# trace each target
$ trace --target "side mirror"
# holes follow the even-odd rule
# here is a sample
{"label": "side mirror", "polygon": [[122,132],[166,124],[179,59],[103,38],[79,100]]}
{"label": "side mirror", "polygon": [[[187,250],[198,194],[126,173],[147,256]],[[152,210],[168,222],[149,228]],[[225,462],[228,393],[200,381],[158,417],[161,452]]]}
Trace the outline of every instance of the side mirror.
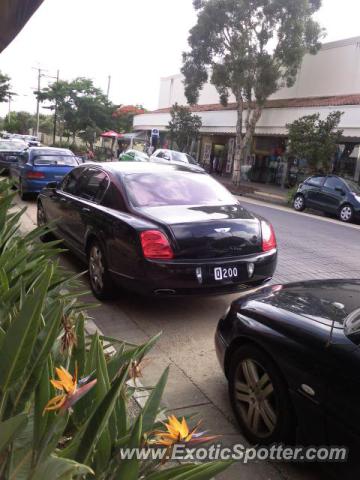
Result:
{"label": "side mirror", "polygon": [[345,195],[345,191],[341,188],[340,187],[336,187],[335,190],[336,191],[340,193],[341,195]]}
{"label": "side mirror", "polygon": [[54,181],[50,182],[46,185],[47,190],[48,189],[55,190],[58,188],[58,182]]}

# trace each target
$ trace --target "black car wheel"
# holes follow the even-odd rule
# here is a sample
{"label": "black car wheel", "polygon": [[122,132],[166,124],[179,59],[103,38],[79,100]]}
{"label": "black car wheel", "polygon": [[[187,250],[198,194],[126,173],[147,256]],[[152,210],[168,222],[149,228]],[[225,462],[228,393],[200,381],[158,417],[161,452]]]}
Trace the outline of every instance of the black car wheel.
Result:
{"label": "black car wheel", "polygon": [[91,288],[94,294],[98,299],[102,300],[106,300],[111,298],[113,294],[113,290],[110,275],[108,271],[105,255],[98,241],[94,240],[91,244],[88,253],[89,273]]}
{"label": "black car wheel", "polygon": [[[37,206],[37,225],[40,227],[46,227],[47,223],[47,220],[45,211],[43,206],[41,202],[39,202]],[[47,232],[40,236],[40,239],[44,242],[48,242],[46,241],[54,240],[50,231],[47,231]]]}
{"label": "black car wheel", "polygon": [[339,213],[339,219],[344,222],[351,222],[353,218],[354,214],[354,211],[352,206],[348,204],[341,206]]}
{"label": "black car wheel", "polygon": [[294,209],[298,211],[303,211],[305,208],[305,199],[303,195],[301,194],[297,194],[294,199],[293,204]]}
{"label": "black car wheel", "polygon": [[21,179],[19,181],[19,195],[21,199],[22,200],[24,201],[28,199],[29,195],[27,192],[24,192],[23,185]]}
{"label": "black car wheel", "polygon": [[295,434],[295,419],[287,386],[274,362],[260,349],[252,345],[244,345],[238,349],[232,357],[229,372],[229,391],[231,403],[236,417],[246,437],[253,443],[270,444],[274,442],[291,442]]}

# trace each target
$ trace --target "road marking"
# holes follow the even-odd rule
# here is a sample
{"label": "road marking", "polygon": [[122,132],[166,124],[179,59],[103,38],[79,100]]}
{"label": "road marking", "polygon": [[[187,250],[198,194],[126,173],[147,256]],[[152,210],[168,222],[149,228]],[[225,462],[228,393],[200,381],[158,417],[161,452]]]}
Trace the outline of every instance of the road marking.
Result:
{"label": "road marking", "polygon": [[298,212],[288,207],[277,205],[271,204],[271,205],[265,202],[248,197],[244,196],[236,196],[241,202],[248,203],[285,212],[289,214],[305,216],[311,219],[325,222],[334,224],[343,227],[350,228],[356,230],[360,230],[360,225],[353,224],[349,223],[345,223],[335,219],[315,215],[310,213],[302,212]]}

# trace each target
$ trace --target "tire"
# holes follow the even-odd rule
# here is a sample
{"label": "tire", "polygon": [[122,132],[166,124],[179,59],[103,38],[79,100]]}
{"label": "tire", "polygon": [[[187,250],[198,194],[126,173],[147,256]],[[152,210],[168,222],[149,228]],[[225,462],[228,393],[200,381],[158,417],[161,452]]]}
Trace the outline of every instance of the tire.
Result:
{"label": "tire", "polygon": [[108,300],[113,298],[114,292],[113,285],[109,271],[108,272],[106,257],[102,248],[98,240],[93,240],[88,249],[88,267],[91,289],[96,298],[100,300]]}
{"label": "tire", "polygon": [[[289,393],[288,388],[278,368],[268,355],[255,346],[249,344],[241,347],[232,355],[229,371],[229,392],[232,408],[243,433],[249,441],[253,443],[266,445],[280,442],[291,443],[295,440],[296,426],[295,417]],[[262,388],[258,387],[260,381]]]}
{"label": "tire", "polygon": [[293,206],[296,211],[302,211],[306,208],[305,205],[305,199],[303,195],[301,194],[296,194],[293,201]]}
{"label": "tire", "polygon": [[29,194],[28,193],[23,191],[23,185],[21,179],[19,181],[19,192],[18,192],[21,199],[21,200],[25,201],[29,198]]}
{"label": "tire", "polygon": [[[37,205],[37,223],[38,227],[45,227],[47,224],[47,220],[45,211],[41,202],[39,201]],[[50,241],[54,239],[52,233],[49,231],[40,236],[40,238],[42,242],[46,242]]]}
{"label": "tire", "polygon": [[339,218],[342,222],[349,223],[353,220],[354,215],[354,211],[352,206],[348,204],[346,204],[341,207],[340,206],[339,214]]}

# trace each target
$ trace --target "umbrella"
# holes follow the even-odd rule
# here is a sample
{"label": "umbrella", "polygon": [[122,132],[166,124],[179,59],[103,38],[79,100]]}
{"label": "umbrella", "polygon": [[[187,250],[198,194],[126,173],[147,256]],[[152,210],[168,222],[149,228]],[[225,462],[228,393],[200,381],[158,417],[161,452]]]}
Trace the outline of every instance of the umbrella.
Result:
{"label": "umbrella", "polygon": [[101,137],[106,138],[119,138],[123,135],[122,134],[118,134],[117,132],[110,130],[106,132],[103,132],[101,135]]}

